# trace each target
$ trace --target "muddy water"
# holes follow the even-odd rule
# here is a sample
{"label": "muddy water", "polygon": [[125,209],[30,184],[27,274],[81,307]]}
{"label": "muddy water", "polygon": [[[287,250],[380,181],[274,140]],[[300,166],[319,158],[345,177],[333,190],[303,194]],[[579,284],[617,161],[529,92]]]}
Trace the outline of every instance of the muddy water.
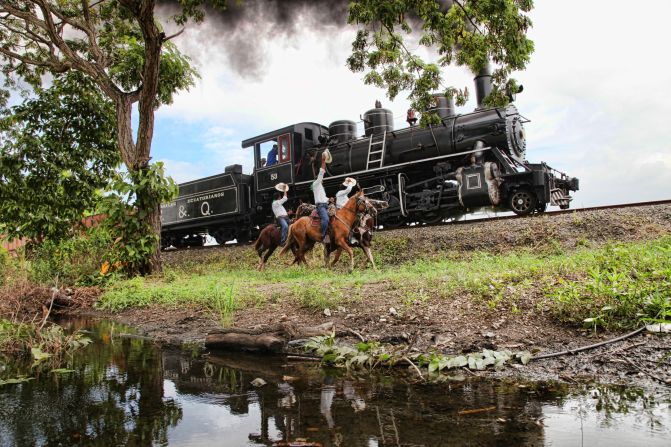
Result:
{"label": "muddy water", "polygon": [[[524,383],[475,380],[457,376],[438,384],[418,385],[402,375],[350,376],[338,370],[327,370],[311,364],[239,355],[203,357],[191,352],[161,350],[143,339],[127,337],[128,328],[108,322],[69,321],[68,327],[87,327],[96,342],[67,361],[65,366],[74,371],[61,374],[42,372],[31,382],[0,386],[0,446],[57,445],[132,445],[221,446],[288,445],[350,446],[575,445],[596,446],[671,445],[671,395],[668,391],[609,386],[586,385],[577,387],[544,383]],[[0,379],[18,373],[12,364],[0,368]],[[250,382],[261,377],[267,384],[256,389]]]}

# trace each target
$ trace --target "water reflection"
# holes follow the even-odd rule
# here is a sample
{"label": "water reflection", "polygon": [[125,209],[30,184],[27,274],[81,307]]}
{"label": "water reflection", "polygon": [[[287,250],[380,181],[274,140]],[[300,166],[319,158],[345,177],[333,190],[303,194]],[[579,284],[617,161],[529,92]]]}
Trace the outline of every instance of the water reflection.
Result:
{"label": "water reflection", "polygon": [[[180,351],[161,351],[141,339],[117,336],[128,329],[109,323],[100,323],[91,329],[98,342],[75,356],[68,366],[76,371],[68,375],[43,374],[35,381],[0,388],[0,445],[145,445],[232,446],[245,445],[286,446],[291,445],[352,446],[545,445],[668,445],[671,400],[666,392],[623,387],[592,387],[572,388],[559,384],[476,381],[457,377],[442,384],[418,385],[398,376],[355,377],[338,370],[324,370],[315,365],[236,354],[204,357]],[[250,382],[261,377],[267,384],[256,389]],[[89,323],[71,322],[74,328]]]}

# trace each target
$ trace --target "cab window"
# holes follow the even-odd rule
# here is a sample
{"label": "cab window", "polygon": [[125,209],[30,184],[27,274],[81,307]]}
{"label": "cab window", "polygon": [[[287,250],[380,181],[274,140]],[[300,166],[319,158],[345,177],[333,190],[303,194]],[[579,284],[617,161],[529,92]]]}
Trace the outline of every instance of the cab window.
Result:
{"label": "cab window", "polygon": [[278,137],[279,155],[279,162],[281,163],[285,162],[290,161],[291,157],[291,141],[290,134],[285,134]]}

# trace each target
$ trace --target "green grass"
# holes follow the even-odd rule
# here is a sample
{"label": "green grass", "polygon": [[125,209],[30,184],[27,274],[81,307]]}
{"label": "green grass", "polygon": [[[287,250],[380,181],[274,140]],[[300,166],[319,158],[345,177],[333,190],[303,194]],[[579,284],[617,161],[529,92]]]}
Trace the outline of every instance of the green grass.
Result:
{"label": "green grass", "polygon": [[[537,252],[528,248],[502,254],[491,254],[480,252],[465,254],[446,253],[444,258],[431,257],[403,264],[384,267],[377,273],[371,269],[357,270],[352,274],[324,269],[316,256],[311,268],[275,266],[264,272],[257,272],[246,257],[236,264],[231,260],[173,265],[167,268],[163,278],[146,279],[142,278],[116,282],[106,290],[99,303],[101,308],[116,310],[153,304],[168,306],[195,304],[210,308],[220,316],[222,323],[230,324],[233,312],[248,306],[274,305],[283,300],[291,300],[299,306],[316,311],[352,302],[365,302],[366,285],[378,282],[378,289],[385,288],[407,306],[433,299],[449,300],[454,297],[466,295],[492,309],[505,310],[516,313],[524,300],[534,299],[539,307],[549,307],[561,322],[581,324],[584,319],[603,313],[603,307],[611,308],[602,317],[604,325],[617,328],[634,326],[646,317],[664,317],[666,302],[671,294],[671,237],[644,243],[613,244],[598,248],[583,247],[569,252],[553,249]],[[388,245],[404,246],[408,241]]]}

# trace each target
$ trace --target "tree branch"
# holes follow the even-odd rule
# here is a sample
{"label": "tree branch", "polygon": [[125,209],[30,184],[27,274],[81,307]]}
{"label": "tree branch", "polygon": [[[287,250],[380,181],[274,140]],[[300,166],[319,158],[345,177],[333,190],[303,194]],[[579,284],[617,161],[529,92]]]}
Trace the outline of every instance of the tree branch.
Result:
{"label": "tree branch", "polygon": [[181,30],[169,36],[163,38],[161,42],[165,42],[181,35],[185,30],[184,26]]}

